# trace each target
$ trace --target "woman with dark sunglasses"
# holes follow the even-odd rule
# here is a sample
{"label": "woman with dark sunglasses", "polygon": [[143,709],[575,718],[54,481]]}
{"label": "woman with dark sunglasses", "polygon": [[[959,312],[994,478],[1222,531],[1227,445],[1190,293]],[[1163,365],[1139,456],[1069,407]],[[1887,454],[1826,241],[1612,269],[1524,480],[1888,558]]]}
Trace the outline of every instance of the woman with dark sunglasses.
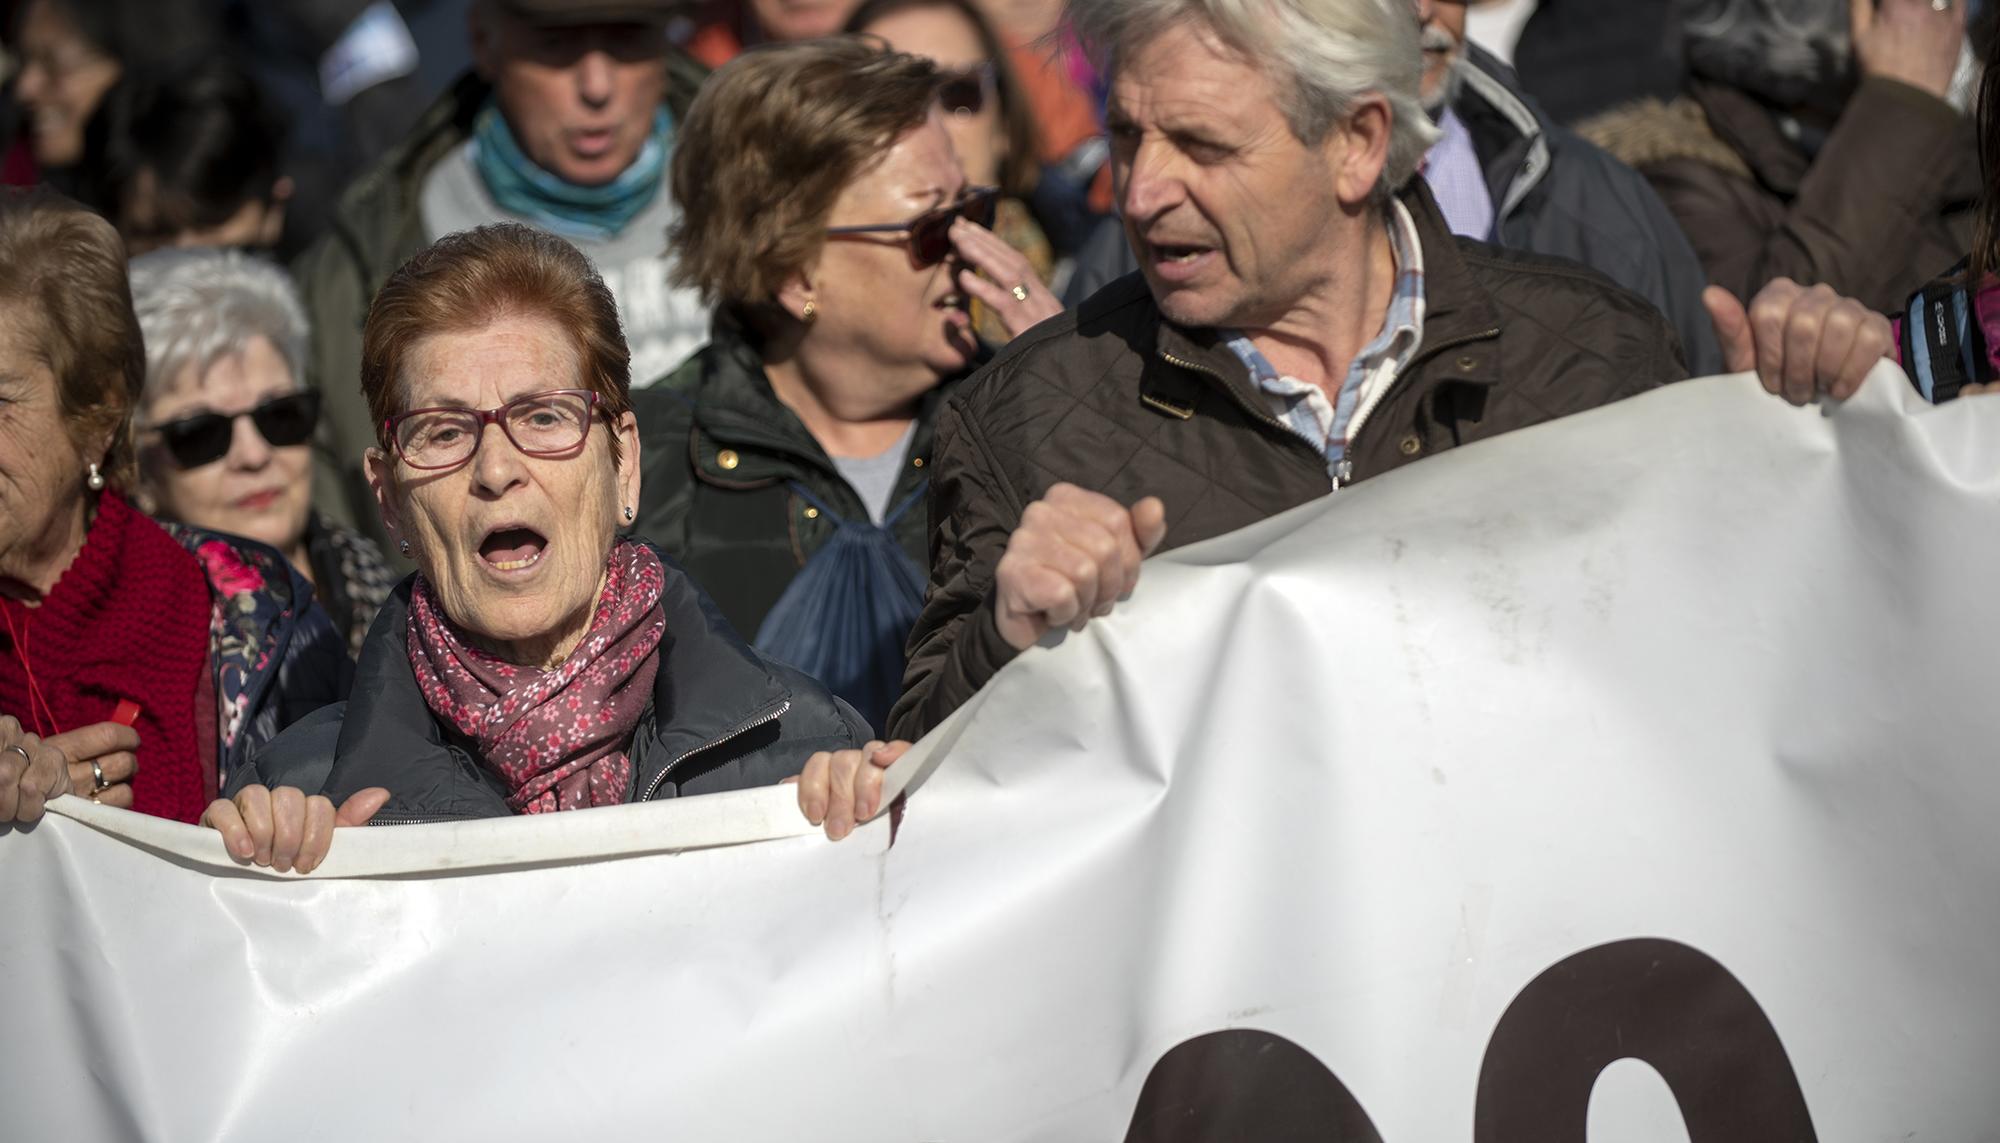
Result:
{"label": "woman with dark sunglasses", "polygon": [[989,304],[1010,338],[1061,309],[1026,259],[991,231],[998,194],[969,178],[954,150],[937,94],[943,75],[926,59],[883,50],[878,41],[849,37],[750,50],[712,75],[681,126],[672,182],[683,218],[671,237],[680,275],[719,307],[712,343],[669,377],[634,396],[646,440],[646,492],[636,529],[679,559],[758,648],[811,673],[880,727],[901,683],[903,641],[920,605],[929,534],[924,496],[933,425],[947,395],[985,354],[969,313],[973,301]]}
{"label": "woman with dark sunglasses", "polygon": [[[969,182],[999,188],[992,222],[986,224],[1002,241],[1023,255],[1043,282],[1050,281],[1056,258],[1049,240],[1029,205],[1040,177],[1038,135],[1030,104],[996,32],[984,14],[968,0],[866,0],[850,19],[847,31],[881,40],[893,50],[931,59],[941,71],[938,98],[945,126]],[[1010,336],[1000,316],[981,303],[974,306],[975,329],[985,341],[1002,345]]]}
{"label": "woman with dark sunglasses", "polygon": [[298,375],[310,331],[292,280],[279,268],[239,252],[209,249],[160,250],[132,261],[132,292],[147,351],[147,380],[139,411],[140,504],[156,516],[263,542],[280,551],[315,587],[316,595],[355,652],[396,578],[372,541],[351,529],[329,522],[312,509],[311,450],[319,412],[319,393],[302,385]]}
{"label": "woman with dark sunglasses", "polygon": [[[112,806],[190,822],[246,763],[252,750],[302,716],[345,695],[352,671],[345,644],[313,599],[313,588],[266,544],[182,524],[159,524],[132,507],[136,465],[132,416],[145,384],[141,331],[131,304],[123,242],[106,220],[48,192],[0,194],[0,385],[0,713],[18,723],[12,766],[0,766],[0,819],[38,816],[45,798],[72,792]],[[60,769],[50,766],[51,747],[64,758]]]}

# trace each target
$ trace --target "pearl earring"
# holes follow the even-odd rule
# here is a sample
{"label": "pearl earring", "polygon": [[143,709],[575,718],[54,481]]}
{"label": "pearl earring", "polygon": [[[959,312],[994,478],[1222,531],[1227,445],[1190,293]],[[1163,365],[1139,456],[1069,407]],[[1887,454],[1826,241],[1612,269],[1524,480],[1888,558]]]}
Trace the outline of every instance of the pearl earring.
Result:
{"label": "pearl earring", "polygon": [[93,491],[101,491],[105,486],[105,480],[97,463],[90,463],[88,467],[88,473],[86,481],[87,487]]}

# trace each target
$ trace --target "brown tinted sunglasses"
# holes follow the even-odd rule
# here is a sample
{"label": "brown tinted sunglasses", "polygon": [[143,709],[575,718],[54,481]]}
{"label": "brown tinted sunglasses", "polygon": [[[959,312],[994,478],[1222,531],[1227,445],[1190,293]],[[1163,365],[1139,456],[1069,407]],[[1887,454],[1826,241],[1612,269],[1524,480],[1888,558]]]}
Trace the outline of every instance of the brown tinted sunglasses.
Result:
{"label": "brown tinted sunglasses", "polygon": [[831,237],[907,232],[906,242],[914,265],[919,268],[933,266],[945,260],[953,252],[949,229],[959,216],[984,228],[990,228],[994,222],[998,193],[995,187],[969,188],[956,202],[926,212],[904,222],[833,227],[826,232]]}

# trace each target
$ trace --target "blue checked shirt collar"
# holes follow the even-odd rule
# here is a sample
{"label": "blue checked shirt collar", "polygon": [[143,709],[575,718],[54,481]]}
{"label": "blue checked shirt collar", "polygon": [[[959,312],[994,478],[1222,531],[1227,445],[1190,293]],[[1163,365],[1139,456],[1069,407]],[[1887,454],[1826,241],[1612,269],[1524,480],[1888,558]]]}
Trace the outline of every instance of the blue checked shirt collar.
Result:
{"label": "blue checked shirt collar", "polygon": [[1346,451],[1357,412],[1369,409],[1414,356],[1421,343],[1425,303],[1422,248],[1413,219],[1402,202],[1392,199],[1385,219],[1396,270],[1392,294],[1382,330],[1352,361],[1335,400],[1319,387],[1279,373],[1246,334],[1224,332],[1224,342],[1241,359],[1278,420],[1324,455],[1330,477],[1338,483],[1345,470]]}

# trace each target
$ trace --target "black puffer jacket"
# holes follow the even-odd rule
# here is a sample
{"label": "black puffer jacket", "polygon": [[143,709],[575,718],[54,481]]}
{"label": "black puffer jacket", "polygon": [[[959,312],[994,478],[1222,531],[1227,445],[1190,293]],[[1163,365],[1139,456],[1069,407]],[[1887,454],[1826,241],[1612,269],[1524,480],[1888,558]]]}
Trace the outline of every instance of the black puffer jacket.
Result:
{"label": "black puffer jacket", "polygon": [[[634,802],[773,784],[798,773],[813,752],[858,747],[872,737],[866,722],[817,683],[797,671],[763,659],[741,641],[683,570],[663,555],[667,575],[662,600],[667,622],[652,705],[641,717],[630,749],[635,780],[626,800]],[[298,723],[258,752],[230,791],[254,781],[325,793],[337,803],[364,788],[385,786],[393,796],[374,820],[381,824],[504,816],[511,813],[500,781],[479,763],[470,742],[434,718],[418,687],[407,653],[407,616],[412,580],[406,579],[383,606],[366,640],[351,697]]]}

